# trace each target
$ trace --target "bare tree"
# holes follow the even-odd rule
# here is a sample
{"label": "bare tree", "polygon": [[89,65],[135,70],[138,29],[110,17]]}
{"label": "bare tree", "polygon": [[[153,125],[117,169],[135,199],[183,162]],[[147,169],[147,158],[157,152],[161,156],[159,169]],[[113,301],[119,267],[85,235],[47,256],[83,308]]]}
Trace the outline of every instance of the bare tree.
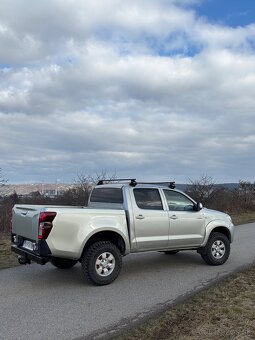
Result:
{"label": "bare tree", "polygon": [[12,205],[8,203],[10,202],[5,198],[8,188],[7,183],[8,182],[2,170],[2,168],[0,168],[0,196],[2,196],[0,204],[0,234],[4,233],[8,233],[10,230],[11,217]]}
{"label": "bare tree", "polygon": [[8,184],[8,180],[6,179],[4,174],[2,168],[0,168],[0,196],[4,196],[6,194],[8,187],[7,182]]}
{"label": "bare tree", "polygon": [[215,196],[218,190],[211,176],[209,176],[205,174],[202,174],[199,179],[195,180],[193,180],[189,179],[190,183],[187,190],[186,190],[188,194],[196,200],[196,201],[201,202],[205,205],[210,204]]}
{"label": "bare tree", "polygon": [[239,180],[238,194],[239,198],[240,205],[244,211],[254,210],[255,206],[255,182],[252,183],[252,182],[241,180]]}
{"label": "bare tree", "polygon": [[0,168],[0,185],[3,186],[1,185],[6,185],[7,181],[8,183],[7,179],[4,178],[4,176],[2,168]]}
{"label": "bare tree", "polygon": [[88,200],[89,196],[94,184],[94,179],[92,175],[84,173],[80,173],[77,175],[77,179],[75,181],[76,187],[73,193],[77,195],[81,200],[83,205],[87,205]]}
{"label": "bare tree", "polygon": [[98,172],[97,171],[94,175],[85,173],[85,172],[80,173],[77,175],[77,179],[75,181],[77,188],[76,186],[76,191],[78,192],[80,197],[81,197],[83,204],[87,205],[88,200],[91,192],[93,188],[98,182],[100,180],[107,180],[107,179],[111,180],[115,180],[116,178],[116,173],[114,173],[110,175],[108,173],[105,169],[103,169]]}

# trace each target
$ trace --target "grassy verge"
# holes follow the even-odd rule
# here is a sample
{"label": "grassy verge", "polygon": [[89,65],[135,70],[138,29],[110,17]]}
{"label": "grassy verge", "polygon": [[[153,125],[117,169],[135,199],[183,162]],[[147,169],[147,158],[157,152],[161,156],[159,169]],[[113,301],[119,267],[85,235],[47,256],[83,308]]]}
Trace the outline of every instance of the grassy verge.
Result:
{"label": "grassy verge", "polygon": [[232,339],[240,340],[249,339],[255,339],[255,266],[240,273],[235,274],[209,288],[198,293],[187,301],[177,305],[155,317],[137,328],[113,339],[118,340],[145,340],[156,339],[160,340],[167,339],[193,340],[202,339]]}
{"label": "grassy verge", "polygon": [[246,213],[236,214],[231,214],[231,218],[232,218],[234,224],[237,225],[244,224],[248,223],[255,222],[255,212],[244,212]]}
{"label": "grassy verge", "polygon": [[8,237],[6,236],[1,236],[0,234],[0,269],[2,269],[12,267],[19,265],[17,259],[17,255],[15,255],[12,251],[11,253],[10,247],[11,243]]}

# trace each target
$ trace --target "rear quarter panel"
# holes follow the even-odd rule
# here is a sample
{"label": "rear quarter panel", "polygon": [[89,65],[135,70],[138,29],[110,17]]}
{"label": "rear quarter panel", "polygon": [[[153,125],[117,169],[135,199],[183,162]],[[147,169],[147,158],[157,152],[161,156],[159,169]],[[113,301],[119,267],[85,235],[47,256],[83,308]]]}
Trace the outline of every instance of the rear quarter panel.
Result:
{"label": "rear quarter panel", "polygon": [[56,209],[57,215],[53,222],[53,227],[51,232],[47,239],[47,243],[51,251],[53,256],[70,258],[75,259],[79,259],[82,253],[84,247],[88,239],[97,232],[108,230],[109,231],[114,231],[121,235],[125,241],[126,247],[129,247],[127,225],[125,212],[122,210],[105,210],[84,208],[76,210],[68,209]]}

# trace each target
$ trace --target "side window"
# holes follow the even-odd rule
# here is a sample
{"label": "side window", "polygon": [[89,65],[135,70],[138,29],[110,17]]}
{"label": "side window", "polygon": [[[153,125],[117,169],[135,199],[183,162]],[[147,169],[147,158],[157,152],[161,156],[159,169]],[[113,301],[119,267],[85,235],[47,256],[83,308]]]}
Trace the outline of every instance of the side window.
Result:
{"label": "side window", "polygon": [[154,210],[163,210],[163,206],[162,203],[158,189],[136,188],[138,189],[134,189],[134,194],[137,206],[141,209]]}
{"label": "side window", "polygon": [[169,190],[164,190],[164,191],[167,201],[169,209],[169,210],[174,211],[193,211],[194,209],[194,203],[189,199],[185,196],[178,192],[173,191]]}

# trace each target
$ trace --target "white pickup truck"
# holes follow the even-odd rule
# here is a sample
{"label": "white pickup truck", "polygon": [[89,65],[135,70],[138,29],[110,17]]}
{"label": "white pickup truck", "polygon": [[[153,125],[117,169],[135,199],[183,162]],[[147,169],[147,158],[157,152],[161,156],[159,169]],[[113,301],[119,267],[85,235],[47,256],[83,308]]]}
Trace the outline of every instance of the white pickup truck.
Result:
{"label": "white pickup truck", "polygon": [[150,251],[158,251],[173,255],[182,250],[195,250],[200,253],[205,262],[211,265],[221,265],[228,259],[230,252],[230,244],[233,240],[234,228],[230,216],[224,213],[204,208],[184,193],[175,189],[174,181],[167,184],[159,184],[139,183],[134,179],[126,181],[120,181],[116,184],[109,181],[100,181],[91,194],[88,207],[24,205],[15,205],[13,210],[12,227],[12,250],[19,255],[19,262],[23,265],[32,261],[42,264],[50,262],[58,268],[65,269],[73,267],[77,262],[81,262],[83,277],[93,284],[100,285],[109,284],[118,277],[122,264],[122,257],[130,253]]}

